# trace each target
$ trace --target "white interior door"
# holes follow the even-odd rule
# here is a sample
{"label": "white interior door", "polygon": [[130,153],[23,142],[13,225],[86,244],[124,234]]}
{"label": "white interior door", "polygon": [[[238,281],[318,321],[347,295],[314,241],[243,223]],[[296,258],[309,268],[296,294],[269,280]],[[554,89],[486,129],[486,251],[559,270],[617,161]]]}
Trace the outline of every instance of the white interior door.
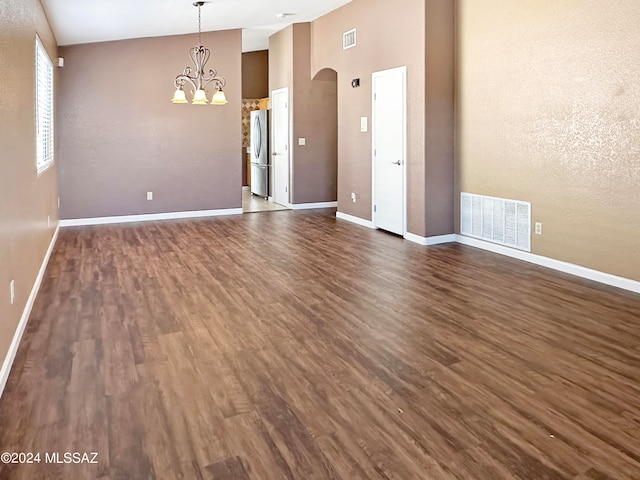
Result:
{"label": "white interior door", "polygon": [[373,171],[373,221],[375,227],[401,235],[405,234],[405,191],[406,177],[405,173],[406,151],[406,67],[372,73],[373,94],[372,123]]}
{"label": "white interior door", "polygon": [[274,142],[272,152],[272,166],[274,173],[274,183],[273,194],[275,202],[288,207],[290,200],[289,188],[290,168],[289,141],[289,98],[288,88],[272,91],[272,119]]}

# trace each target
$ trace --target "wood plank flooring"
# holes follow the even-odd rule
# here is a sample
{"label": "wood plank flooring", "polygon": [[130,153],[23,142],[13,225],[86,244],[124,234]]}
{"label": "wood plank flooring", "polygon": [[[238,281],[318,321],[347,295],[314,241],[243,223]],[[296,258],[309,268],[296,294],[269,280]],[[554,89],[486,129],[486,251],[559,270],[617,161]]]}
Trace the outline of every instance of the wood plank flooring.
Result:
{"label": "wood plank flooring", "polygon": [[[333,210],[273,212],[203,220],[62,229],[0,405],[0,452],[41,452],[41,464],[0,465],[1,479],[212,479],[221,480],[328,479],[471,479],[628,480],[640,478],[640,296],[464,246],[421,247],[391,235],[336,220]],[[44,463],[44,452],[98,452],[97,464]]]}

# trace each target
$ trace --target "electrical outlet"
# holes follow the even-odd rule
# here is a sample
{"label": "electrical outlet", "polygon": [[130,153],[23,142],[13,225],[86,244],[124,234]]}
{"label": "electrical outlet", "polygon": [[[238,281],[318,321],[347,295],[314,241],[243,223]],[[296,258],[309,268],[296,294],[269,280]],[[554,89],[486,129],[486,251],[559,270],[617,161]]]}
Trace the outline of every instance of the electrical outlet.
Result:
{"label": "electrical outlet", "polygon": [[148,201],[153,200],[153,192],[149,191],[147,193],[147,199]]}
{"label": "electrical outlet", "polygon": [[356,203],[357,199],[357,196],[355,192],[351,192],[351,199],[353,203]]}
{"label": "electrical outlet", "polygon": [[536,222],[535,225],[535,234],[538,235],[542,235],[542,223],[538,222]]}
{"label": "electrical outlet", "polygon": [[13,280],[11,280],[10,285],[10,302],[13,306],[14,303],[15,291],[15,281]]}
{"label": "electrical outlet", "polygon": [[60,208],[60,199],[58,196],[57,201],[57,207]]}

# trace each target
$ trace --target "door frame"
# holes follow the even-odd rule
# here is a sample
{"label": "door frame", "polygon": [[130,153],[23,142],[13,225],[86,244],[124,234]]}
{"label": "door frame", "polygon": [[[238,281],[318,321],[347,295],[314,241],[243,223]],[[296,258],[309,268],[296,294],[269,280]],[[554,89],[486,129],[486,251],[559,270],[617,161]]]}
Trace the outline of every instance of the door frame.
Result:
{"label": "door frame", "polygon": [[[288,164],[287,193],[288,193],[286,207],[291,208],[292,189],[291,186],[292,171],[291,138],[292,140],[291,103],[289,93],[289,87],[284,87],[272,91],[271,94],[270,103],[272,111],[271,126],[275,125],[275,115],[273,111],[274,102],[273,99],[275,95],[286,93],[287,101],[287,120],[288,124],[287,133],[288,140],[287,159]],[[272,156],[271,160],[273,176],[273,201],[276,202],[276,171],[275,164]],[[275,148],[275,128],[272,128],[273,134],[272,142],[270,142],[270,150],[269,155],[271,156]]]}
{"label": "door frame", "polygon": [[402,160],[402,206],[402,220],[403,224],[402,231],[403,238],[407,233],[407,167],[406,169],[407,159],[407,66],[403,66],[375,72],[372,73],[371,114],[371,150],[372,172],[372,192],[371,215],[373,227],[377,229],[375,208],[376,200],[376,163],[375,148],[377,123],[376,122],[375,95],[375,78],[393,72],[401,72],[403,77],[402,88],[403,88],[402,103],[403,119]]}

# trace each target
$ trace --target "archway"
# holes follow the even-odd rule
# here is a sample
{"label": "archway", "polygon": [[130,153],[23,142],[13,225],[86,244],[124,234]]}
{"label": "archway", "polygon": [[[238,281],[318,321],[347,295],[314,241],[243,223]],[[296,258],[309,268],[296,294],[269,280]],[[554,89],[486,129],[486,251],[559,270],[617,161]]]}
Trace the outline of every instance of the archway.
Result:
{"label": "archway", "polygon": [[321,178],[325,197],[337,201],[338,152],[338,75],[336,71],[330,68],[325,68],[318,71],[312,78],[312,89],[313,93],[311,96],[314,100],[314,123],[317,135],[323,139],[321,149],[316,157],[320,163],[314,169],[319,175],[312,180],[316,182]]}

